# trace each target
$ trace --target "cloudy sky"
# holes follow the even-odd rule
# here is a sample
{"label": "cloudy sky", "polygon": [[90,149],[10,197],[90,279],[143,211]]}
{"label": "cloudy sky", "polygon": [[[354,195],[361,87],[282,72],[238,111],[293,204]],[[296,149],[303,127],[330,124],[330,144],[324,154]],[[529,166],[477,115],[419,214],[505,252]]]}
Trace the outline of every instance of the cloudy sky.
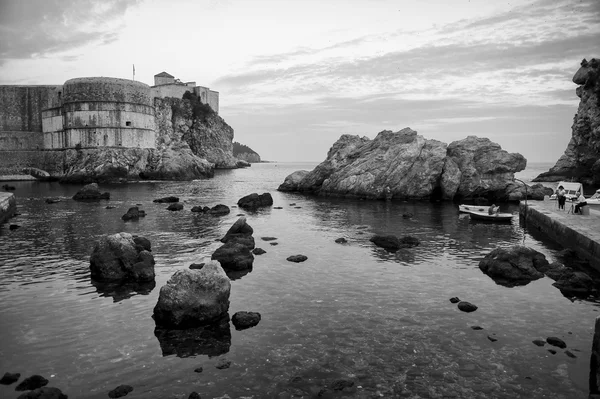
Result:
{"label": "cloudy sky", "polygon": [[165,70],[183,81],[192,81],[220,92],[220,114],[235,130],[235,140],[254,148],[264,159],[284,161],[321,161],[338,137],[344,133],[373,137],[383,129],[396,131],[408,126],[427,138],[449,143],[471,135],[489,138],[511,152],[520,152],[531,162],[555,161],[563,152],[571,136],[571,125],[578,103],[572,78],[583,58],[600,57],[600,0],[491,1],[487,0],[171,0],[0,0],[0,84],[61,84],[69,78],[88,76],[132,77],[132,67],[135,63],[135,79],[152,85],[154,75]]}

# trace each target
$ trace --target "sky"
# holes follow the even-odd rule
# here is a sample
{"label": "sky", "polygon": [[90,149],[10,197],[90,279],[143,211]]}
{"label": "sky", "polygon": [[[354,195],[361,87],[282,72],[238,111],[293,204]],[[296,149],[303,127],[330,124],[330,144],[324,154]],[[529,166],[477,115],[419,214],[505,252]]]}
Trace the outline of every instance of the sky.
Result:
{"label": "sky", "polygon": [[424,137],[448,143],[473,135],[488,138],[508,151],[521,153],[530,162],[554,162],[562,155],[571,137],[571,126],[579,101],[572,78],[583,59],[600,58],[600,0],[491,1],[487,0],[188,0],[0,0],[0,85],[61,84],[73,77],[101,76],[132,79],[135,64],[135,80],[153,85],[153,75],[165,71],[184,81],[193,81],[220,93],[220,114],[235,131],[235,140],[253,148],[265,160],[288,162],[324,160],[330,147],[344,133],[374,138],[381,130],[398,131],[408,126]]}

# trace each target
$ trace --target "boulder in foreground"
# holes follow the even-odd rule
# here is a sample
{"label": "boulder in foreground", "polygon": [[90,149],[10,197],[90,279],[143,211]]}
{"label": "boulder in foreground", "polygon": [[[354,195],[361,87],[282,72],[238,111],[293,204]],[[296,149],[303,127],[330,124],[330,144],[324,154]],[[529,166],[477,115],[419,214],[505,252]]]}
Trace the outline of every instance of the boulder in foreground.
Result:
{"label": "boulder in foreground", "polygon": [[180,329],[207,325],[213,323],[226,316],[229,308],[229,301],[231,282],[218,262],[213,260],[205,264],[203,268],[198,270],[181,269],[176,272],[168,281],[166,285],[161,288],[158,301],[154,309],[154,319],[157,325],[166,328]]}

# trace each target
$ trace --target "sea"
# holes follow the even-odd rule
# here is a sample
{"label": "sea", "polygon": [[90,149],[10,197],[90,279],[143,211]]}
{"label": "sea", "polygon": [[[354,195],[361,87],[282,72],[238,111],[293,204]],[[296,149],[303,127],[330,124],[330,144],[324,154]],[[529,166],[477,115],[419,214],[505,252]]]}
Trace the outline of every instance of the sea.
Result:
{"label": "sea", "polygon": [[[311,170],[317,163],[260,163],[244,169],[216,171],[214,178],[187,182],[149,182],[100,186],[111,194],[110,201],[78,202],[71,199],[80,186],[34,181],[14,182],[19,214],[0,227],[0,372],[21,373],[21,379],[38,373],[71,398],[106,398],[109,391],[124,383],[134,388],[126,398],[187,398],[194,390],[204,398],[312,398],[321,397],[382,398],[586,398],[593,333],[600,303],[594,298],[574,299],[563,296],[547,277],[513,289],[498,285],[478,268],[479,261],[494,248],[523,245],[543,253],[550,262],[558,260],[562,246],[519,222],[517,204],[502,205],[501,211],[516,214],[511,224],[487,224],[459,215],[456,204],[326,198],[276,191],[287,175],[297,170]],[[255,327],[239,331],[230,325],[230,333],[212,340],[184,331],[157,331],[152,315],[161,288],[175,272],[209,259],[225,232],[242,214],[253,229],[256,245],[267,252],[257,257],[249,274],[232,276],[229,315],[242,311],[260,312],[261,320]],[[90,279],[89,261],[92,248],[102,235],[128,232],[149,238],[156,263],[156,284],[142,286],[101,284]],[[375,246],[368,240],[375,234],[418,237],[421,245],[391,253]],[[249,213],[236,207],[238,199],[252,192],[272,194],[275,206]],[[231,214],[220,217],[190,212],[193,205],[210,206],[228,204]],[[175,213],[153,199],[178,195],[185,208]],[[526,182],[553,165],[537,163],[516,176]],[[532,341],[554,336],[566,341],[567,348],[535,345]],[[137,204],[148,216],[125,223],[120,217]],[[454,296],[478,306],[476,311],[466,314],[449,301]],[[0,385],[1,398],[16,398],[15,385]],[[297,264],[285,260],[300,253],[309,259]],[[231,362],[229,369],[216,368],[224,359]],[[59,203],[45,203],[47,197],[60,197]],[[8,224],[21,226],[12,231]]]}

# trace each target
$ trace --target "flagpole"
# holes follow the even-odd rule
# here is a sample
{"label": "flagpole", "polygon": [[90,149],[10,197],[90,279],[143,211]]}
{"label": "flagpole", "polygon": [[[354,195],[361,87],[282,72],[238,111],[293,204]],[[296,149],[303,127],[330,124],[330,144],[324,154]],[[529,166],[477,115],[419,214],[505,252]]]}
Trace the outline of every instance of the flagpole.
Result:
{"label": "flagpole", "polygon": [[132,63],[133,67],[133,80],[135,80],[135,65],[133,64]]}

